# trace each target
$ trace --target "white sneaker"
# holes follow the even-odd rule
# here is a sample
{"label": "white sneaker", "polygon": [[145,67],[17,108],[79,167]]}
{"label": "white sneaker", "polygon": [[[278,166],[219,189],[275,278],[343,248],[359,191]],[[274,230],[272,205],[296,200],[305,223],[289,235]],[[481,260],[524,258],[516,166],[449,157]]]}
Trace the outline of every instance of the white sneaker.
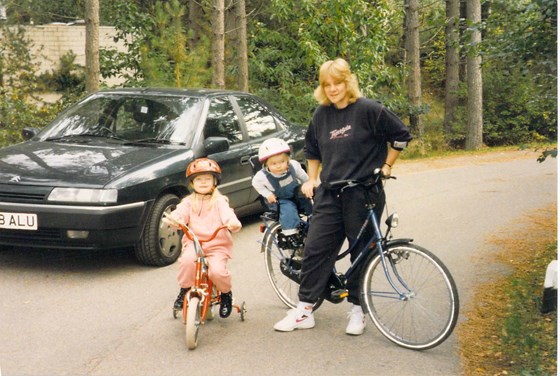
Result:
{"label": "white sneaker", "polygon": [[314,328],[315,324],[313,313],[307,314],[296,309],[292,309],[287,313],[286,317],[278,322],[274,325],[274,329],[278,331],[284,332],[288,332],[292,331],[296,329],[305,329]]}
{"label": "white sneaker", "polygon": [[363,334],[366,324],[366,318],[362,310],[361,306],[357,305],[354,305],[352,311],[348,313],[349,322],[346,328],[346,334],[353,335],[359,335]]}

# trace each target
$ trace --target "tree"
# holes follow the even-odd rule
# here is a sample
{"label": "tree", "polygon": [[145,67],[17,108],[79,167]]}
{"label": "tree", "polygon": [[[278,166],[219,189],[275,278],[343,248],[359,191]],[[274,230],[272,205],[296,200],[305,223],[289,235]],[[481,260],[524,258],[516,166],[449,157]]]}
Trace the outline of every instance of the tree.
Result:
{"label": "tree", "polygon": [[237,37],[238,41],[237,56],[238,80],[238,88],[240,91],[249,92],[248,58],[247,37],[247,21],[245,0],[237,0],[236,6],[237,20]]}
{"label": "tree", "polygon": [[218,88],[223,89],[225,85],[224,57],[225,51],[225,32],[224,28],[225,20],[225,9],[224,0],[212,0],[212,8],[213,6],[212,18],[212,86]]}
{"label": "tree", "polygon": [[481,18],[481,9],[480,0],[467,0],[467,21],[470,26],[470,48],[467,57],[467,83],[468,89],[467,114],[467,127],[466,150],[475,150],[482,147],[483,116],[482,113],[482,80],[481,57],[479,51],[479,47],[481,40],[480,24]]}
{"label": "tree", "polygon": [[99,52],[99,0],[85,0],[85,25],[86,23],[85,44],[86,72],[86,92],[90,93],[98,90],[99,88],[100,69]]}
{"label": "tree", "polygon": [[405,46],[406,56],[405,61],[408,68],[408,99],[412,110],[409,116],[411,130],[421,139],[423,135],[423,128],[421,124],[420,116],[422,104],[421,78],[420,63],[420,48],[419,25],[419,0],[405,0]]}
{"label": "tree", "polygon": [[456,119],[456,114],[459,103],[459,96],[458,92],[459,88],[459,27],[460,5],[459,0],[446,0],[446,37],[445,82],[445,104],[444,129],[447,135],[451,135],[452,131],[452,126]]}

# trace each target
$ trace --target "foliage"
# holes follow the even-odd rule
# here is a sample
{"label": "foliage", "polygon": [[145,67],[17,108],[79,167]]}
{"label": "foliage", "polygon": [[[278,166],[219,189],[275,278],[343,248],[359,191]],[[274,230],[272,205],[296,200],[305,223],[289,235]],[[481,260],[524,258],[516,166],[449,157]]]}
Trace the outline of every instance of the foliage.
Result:
{"label": "foliage", "polygon": [[522,0],[514,2],[502,0],[492,2],[494,8],[487,22],[487,36],[483,47],[484,61],[484,114],[485,142],[490,145],[519,143],[542,139],[552,140],[557,138],[557,96],[556,39],[557,31],[555,18],[556,12],[556,0]]}
{"label": "foliage", "polygon": [[272,103],[289,103],[288,110],[298,108],[295,120],[301,123],[308,121],[310,113],[315,105],[310,97],[317,84],[317,70],[324,61],[338,57],[347,58],[358,78],[364,95],[382,99],[385,103],[388,98],[397,102],[393,97],[398,97],[400,92],[400,81],[399,70],[385,64],[385,58],[388,47],[386,31],[392,15],[385,3],[375,4],[362,0],[333,0],[318,2],[310,0],[272,0],[268,13],[262,13],[250,26],[250,67],[251,85],[254,90],[265,95],[274,93],[276,98],[268,98]]}
{"label": "foliage", "polygon": [[76,65],[75,61],[76,55],[71,51],[67,51],[60,59],[57,69],[41,74],[38,78],[40,88],[44,91],[53,91],[67,93],[75,93],[79,95],[85,93],[85,73],[83,67]]}
{"label": "foliage", "polygon": [[35,57],[30,52],[31,43],[26,37],[24,27],[4,27],[1,30],[2,36],[0,42],[0,146],[4,146],[21,141],[21,129],[25,126],[39,126],[42,122],[42,118],[49,115],[36,106],[30,103],[30,99],[37,86],[36,81],[37,64],[33,63]]}
{"label": "foliage", "polygon": [[[55,1],[35,0],[3,0],[7,10],[7,17],[9,25],[34,24],[38,25],[58,22],[59,23],[74,23],[83,19],[84,15],[85,0],[59,0]],[[101,25],[111,25],[113,20],[119,16],[112,13],[110,6],[114,0],[99,0],[100,6],[100,21]],[[140,3],[148,2],[145,0]]]}
{"label": "foliage", "polygon": [[126,14],[126,16],[115,19],[117,31],[115,42],[124,42],[128,52],[120,52],[115,49],[101,50],[101,71],[103,77],[121,77],[125,79],[127,85],[140,86],[158,86],[191,87],[207,86],[210,79],[211,72],[205,67],[209,57],[208,41],[204,37],[194,51],[188,51],[187,41],[190,33],[183,27],[184,21],[185,9],[178,0],[173,0],[169,2],[156,2],[150,13],[143,12],[135,3],[124,0],[117,0],[112,5],[118,14]]}

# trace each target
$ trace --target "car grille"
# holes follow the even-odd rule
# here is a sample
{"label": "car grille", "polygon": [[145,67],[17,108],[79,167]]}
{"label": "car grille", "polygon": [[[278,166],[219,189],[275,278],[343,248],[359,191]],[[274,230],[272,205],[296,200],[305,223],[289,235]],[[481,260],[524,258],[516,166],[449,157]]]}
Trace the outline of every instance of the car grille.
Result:
{"label": "car grille", "polygon": [[0,184],[0,202],[38,203],[44,201],[52,188],[50,187],[41,187],[23,186]]}
{"label": "car grille", "polygon": [[40,229],[32,231],[22,230],[14,230],[0,229],[0,241],[9,243],[13,242],[19,244],[23,242],[29,242],[30,247],[33,243],[43,242],[53,242],[53,244],[61,241],[62,239],[61,231],[57,229]]}

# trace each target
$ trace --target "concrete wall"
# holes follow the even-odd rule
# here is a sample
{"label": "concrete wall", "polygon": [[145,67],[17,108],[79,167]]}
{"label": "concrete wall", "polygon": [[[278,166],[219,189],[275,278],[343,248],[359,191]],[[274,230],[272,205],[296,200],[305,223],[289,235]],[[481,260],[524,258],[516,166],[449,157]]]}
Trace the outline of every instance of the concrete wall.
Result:
{"label": "concrete wall", "polygon": [[[48,25],[26,26],[26,36],[31,40],[33,45],[32,49],[35,56],[39,56],[39,73],[56,69],[61,57],[70,50],[76,55],[75,63],[85,67],[85,25],[75,24],[71,25],[61,24],[50,24]],[[99,42],[100,48],[115,48],[122,52],[126,50],[122,43],[117,44],[113,41],[116,31],[114,27],[101,26],[99,30]],[[120,80],[116,79],[112,79],[108,81],[104,81],[107,85],[112,86],[120,84]]]}

